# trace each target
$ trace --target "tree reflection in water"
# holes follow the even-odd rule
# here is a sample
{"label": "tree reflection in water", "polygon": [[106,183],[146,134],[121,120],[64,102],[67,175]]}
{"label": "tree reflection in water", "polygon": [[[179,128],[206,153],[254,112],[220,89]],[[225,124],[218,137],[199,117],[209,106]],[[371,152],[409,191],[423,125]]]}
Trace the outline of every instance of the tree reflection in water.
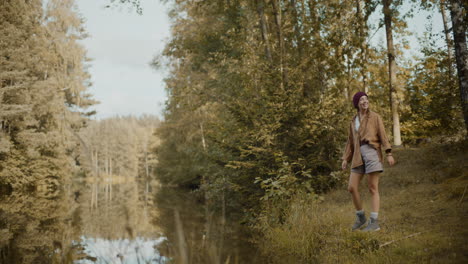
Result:
{"label": "tree reflection in water", "polygon": [[31,193],[21,192],[12,192],[0,198],[0,264],[27,263],[163,263],[164,258],[160,257],[154,247],[164,239],[159,228],[151,224],[151,219],[155,217],[157,210],[150,202],[153,195],[133,181],[114,186],[114,196],[104,195],[109,186],[97,182],[89,184],[81,183],[65,186],[63,192],[54,190],[54,194],[50,195],[50,188],[44,188],[44,192],[39,189]]}
{"label": "tree reflection in water", "polygon": [[72,203],[66,196],[54,191],[54,196],[47,192],[35,192],[34,194],[21,192],[13,192],[0,198],[0,263],[49,263],[53,262],[57,263],[64,262],[76,251],[77,247],[68,247],[73,239],[77,235],[76,231],[80,229],[76,227],[76,221],[68,216],[77,208],[77,204]]}
{"label": "tree reflection in water", "polygon": [[160,188],[156,193],[155,205],[157,203],[160,214],[155,219],[155,224],[161,227],[163,232],[168,237],[157,248],[161,254],[168,257],[178,263],[205,263],[209,264],[232,263],[265,263],[265,259],[260,256],[256,247],[252,244],[251,237],[247,228],[239,223],[240,216],[235,213],[228,214],[225,218],[222,215],[222,210],[213,210],[202,203],[191,193],[173,188]]}
{"label": "tree reflection in water", "polygon": [[[82,227],[80,240],[84,253],[103,263],[164,263],[164,258],[155,250],[155,246],[165,239],[158,226],[153,225],[150,220],[158,214],[157,208],[150,201],[153,194],[148,191],[146,184],[140,184],[134,181],[115,183],[111,189],[107,183],[93,182],[80,197]],[[81,260],[76,263],[93,263],[86,260]]]}
{"label": "tree reflection in water", "polygon": [[31,263],[207,263],[261,263],[243,228],[235,221],[227,221],[219,214],[206,209],[192,194],[172,188],[160,188],[150,184],[133,181],[114,183],[112,188],[106,183],[95,181],[83,181],[64,186],[59,190],[52,188],[44,188],[30,193],[22,192],[5,192],[0,198],[0,264]]}

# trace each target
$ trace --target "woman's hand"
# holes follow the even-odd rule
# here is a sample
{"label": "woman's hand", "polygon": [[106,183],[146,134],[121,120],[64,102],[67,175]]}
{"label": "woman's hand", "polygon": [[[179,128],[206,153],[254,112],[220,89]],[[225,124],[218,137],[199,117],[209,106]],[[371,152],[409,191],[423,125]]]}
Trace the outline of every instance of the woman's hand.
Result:
{"label": "woman's hand", "polygon": [[343,160],[342,165],[342,170],[346,170],[347,165],[347,161],[345,160]]}
{"label": "woman's hand", "polygon": [[387,161],[390,166],[393,166],[395,163],[395,161],[392,155],[387,155]]}

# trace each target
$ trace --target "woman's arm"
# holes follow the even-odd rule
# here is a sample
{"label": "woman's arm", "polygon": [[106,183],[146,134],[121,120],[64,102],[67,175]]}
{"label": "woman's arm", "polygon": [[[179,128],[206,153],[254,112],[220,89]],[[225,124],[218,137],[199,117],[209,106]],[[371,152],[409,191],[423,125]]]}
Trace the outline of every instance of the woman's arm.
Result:
{"label": "woman's arm", "polygon": [[377,122],[378,122],[377,127],[377,131],[378,137],[382,146],[385,151],[387,157],[387,161],[390,166],[393,166],[395,163],[395,161],[393,157],[391,152],[392,150],[391,144],[389,142],[388,138],[386,134],[384,125],[381,117],[379,116],[378,115]]}

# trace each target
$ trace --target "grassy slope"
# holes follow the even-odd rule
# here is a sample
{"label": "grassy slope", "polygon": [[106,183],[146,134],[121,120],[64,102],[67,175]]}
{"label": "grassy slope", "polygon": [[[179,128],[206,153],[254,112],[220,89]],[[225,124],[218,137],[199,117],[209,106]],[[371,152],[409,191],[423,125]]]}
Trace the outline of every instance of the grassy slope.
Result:
{"label": "grassy slope", "polygon": [[[323,203],[309,202],[299,199],[292,203],[284,224],[277,226],[267,226],[264,248],[267,254],[272,256],[272,262],[287,263],[439,263],[468,263],[468,168],[468,144],[466,142],[457,144],[430,146],[421,148],[401,149],[393,152],[398,163],[393,167],[386,169],[380,181],[381,207],[379,215],[382,230],[374,233],[353,232],[349,230],[354,220],[354,212],[350,197],[345,186],[326,195]],[[367,215],[370,208],[370,198],[366,186],[367,178],[361,182],[360,188]],[[391,241],[395,241],[387,246],[380,246]]]}

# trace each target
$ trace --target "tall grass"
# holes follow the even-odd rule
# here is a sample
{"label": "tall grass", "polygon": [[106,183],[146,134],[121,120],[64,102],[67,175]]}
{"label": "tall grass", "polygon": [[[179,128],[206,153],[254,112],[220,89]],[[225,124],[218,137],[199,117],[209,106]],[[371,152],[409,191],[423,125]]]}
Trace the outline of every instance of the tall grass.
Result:
{"label": "tall grass", "polygon": [[[326,194],[323,201],[302,196],[292,200],[281,223],[261,219],[259,226],[264,236],[261,247],[272,263],[314,263],[415,263],[420,262],[443,263],[468,263],[468,226],[466,222],[468,214],[467,208],[468,164],[468,150],[466,141],[460,143],[432,146],[419,149],[411,148],[396,150],[394,154],[398,163],[393,167],[387,169],[381,177],[380,189],[381,195],[381,209],[379,215],[382,230],[378,232],[364,233],[360,231],[352,232],[350,228],[354,220],[354,211],[351,200],[345,186]],[[367,213],[370,208],[370,195],[367,195],[366,180],[362,181],[360,189]]]}

